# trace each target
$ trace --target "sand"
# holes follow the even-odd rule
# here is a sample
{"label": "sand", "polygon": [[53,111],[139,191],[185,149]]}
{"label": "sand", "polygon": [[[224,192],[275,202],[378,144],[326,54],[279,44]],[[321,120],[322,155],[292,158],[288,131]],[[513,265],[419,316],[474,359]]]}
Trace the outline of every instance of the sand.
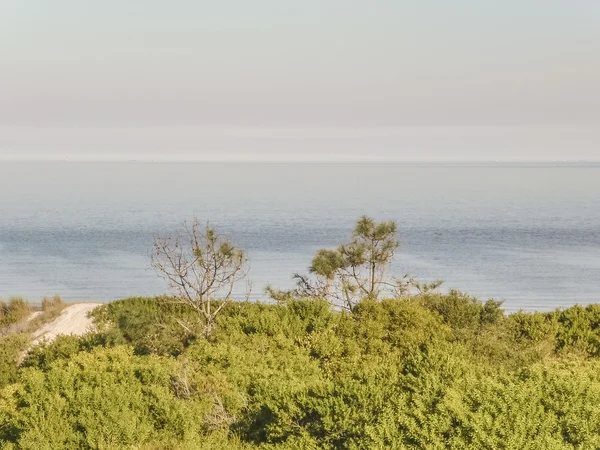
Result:
{"label": "sand", "polygon": [[46,324],[34,333],[34,339],[31,344],[32,346],[44,341],[49,342],[53,341],[58,335],[72,335],[81,336],[89,331],[93,330],[93,324],[91,319],[87,317],[88,313],[101,304],[99,303],[81,303],[68,306],[61,313],[54,321]]}

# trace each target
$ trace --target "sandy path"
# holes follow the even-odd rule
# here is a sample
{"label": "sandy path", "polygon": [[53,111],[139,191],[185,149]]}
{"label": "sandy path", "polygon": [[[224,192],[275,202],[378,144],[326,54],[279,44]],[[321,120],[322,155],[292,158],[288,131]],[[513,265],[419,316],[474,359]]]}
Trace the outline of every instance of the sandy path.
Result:
{"label": "sandy path", "polygon": [[101,305],[100,303],[81,303],[66,307],[54,321],[46,324],[34,333],[34,339],[31,345],[35,345],[43,341],[51,342],[59,335],[75,335],[80,336],[93,329],[93,324],[91,319],[87,317],[88,312]]}

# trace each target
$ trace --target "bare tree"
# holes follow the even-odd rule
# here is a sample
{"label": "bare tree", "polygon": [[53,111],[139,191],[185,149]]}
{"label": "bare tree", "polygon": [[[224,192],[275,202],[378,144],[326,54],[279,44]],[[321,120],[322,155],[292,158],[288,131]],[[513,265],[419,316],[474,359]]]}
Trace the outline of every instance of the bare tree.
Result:
{"label": "bare tree", "polygon": [[[216,317],[230,301],[236,285],[247,277],[249,266],[245,253],[224,237],[218,234],[215,229],[207,223],[204,227],[196,217],[191,224],[184,223],[182,232],[174,236],[158,237],[154,238],[154,247],[151,259],[152,266],[162,278],[168,282],[169,289],[174,296],[173,302],[186,305],[197,313],[198,320],[203,326],[205,336],[210,335],[214,327]],[[247,282],[246,291],[246,298],[250,297],[250,286]],[[179,323],[185,327],[184,322]]]}
{"label": "bare tree", "polygon": [[433,293],[443,284],[443,280],[438,280],[428,283],[422,283],[417,281],[417,279],[406,274],[401,278],[394,279],[395,284],[391,285],[393,286],[392,291],[395,296],[399,298],[410,297],[416,295],[425,295]]}

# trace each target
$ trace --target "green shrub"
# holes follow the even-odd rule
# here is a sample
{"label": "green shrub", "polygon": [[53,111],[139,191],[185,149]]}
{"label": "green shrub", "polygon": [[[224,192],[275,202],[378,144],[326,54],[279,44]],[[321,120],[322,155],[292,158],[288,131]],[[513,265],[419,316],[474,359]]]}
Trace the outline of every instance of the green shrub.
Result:
{"label": "green shrub", "polygon": [[556,313],[556,319],[558,323],[558,329],[556,335],[556,348],[560,351],[577,350],[595,356],[600,356],[600,305],[593,304],[586,307],[576,305],[572,307]]}
{"label": "green shrub", "polygon": [[558,328],[558,322],[554,313],[540,313],[542,312],[526,313],[520,311],[509,316],[510,324],[516,340],[536,343],[548,340],[554,341]]}
{"label": "green shrub", "polygon": [[423,449],[436,448],[571,449],[600,448],[600,361],[598,353],[599,306],[575,307],[551,313],[517,313],[504,316],[500,303],[492,300],[483,303],[460,292],[383,300],[363,300],[350,312],[334,312],[325,301],[292,299],[287,304],[233,303],[218,317],[218,326],[210,338],[194,338],[185,328],[194,326],[191,311],[160,299],[131,298],[106,305],[93,312],[99,331],[82,337],[64,336],[31,349],[21,368],[14,362],[29,340],[26,334],[0,340],[2,363],[0,394],[0,448],[14,448],[273,449]]}
{"label": "green shrub", "polygon": [[502,302],[491,299],[483,303],[476,298],[455,290],[451,290],[448,294],[432,293],[424,294],[408,300],[413,301],[425,308],[440,315],[445,323],[450,326],[457,338],[467,338],[474,333],[480,331],[483,327],[496,324],[505,319],[504,312],[501,308]]}
{"label": "green shrub", "polygon": [[0,337],[0,388],[17,381],[18,368],[17,367],[18,361],[21,355],[25,350],[29,342],[29,336],[25,334],[16,334],[8,336]]}
{"label": "green shrub", "polygon": [[200,326],[195,320],[195,313],[184,305],[177,305],[165,300],[164,296],[155,298],[131,298],[113,302],[96,308],[91,314],[100,330],[106,332],[107,339],[115,339],[120,342],[124,341],[132,344],[139,355],[154,354],[177,356],[194,338],[195,333],[188,332],[186,328]]}
{"label": "green shrub", "polygon": [[82,348],[83,341],[78,337],[70,335],[61,335],[56,337],[54,341],[50,343],[41,343],[28,350],[27,354],[22,364],[23,367],[35,367],[43,369],[48,369],[53,362],[59,360],[67,360],[79,352]]}
{"label": "green shrub", "polygon": [[[45,371],[31,367],[23,370],[17,388],[4,392],[4,413],[9,416],[0,432],[0,440],[17,443],[24,448],[127,448],[159,439],[174,439],[182,441],[199,436],[201,424],[197,420],[205,411],[205,406],[200,402],[190,402],[179,399],[174,395],[171,382],[176,366],[173,360],[153,356],[137,358],[127,347],[117,347],[110,349],[97,349],[89,353],[80,353],[67,360],[57,360],[47,366]],[[8,405],[12,399],[14,410]]]}

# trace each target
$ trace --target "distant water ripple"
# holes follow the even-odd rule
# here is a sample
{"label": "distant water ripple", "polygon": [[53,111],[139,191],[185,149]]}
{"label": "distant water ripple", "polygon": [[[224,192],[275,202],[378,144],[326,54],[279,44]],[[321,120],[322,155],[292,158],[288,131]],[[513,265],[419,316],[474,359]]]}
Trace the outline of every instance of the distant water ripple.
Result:
{"label": "distant water ripple", "polygon": [[354,221],[362,214],[399,221],[402,246],[393,269],[396,274],[410,273],[424,280],[445,279],[445,287],[455,287],[478,296],[504,299],[507,310],[528,309],[544,310],[576,303],[600,302],[600,167],[574,166],[469,166],[300,164],[0,163],[0,296],[22,295],[34,300],[57,293],[70,300],[83,299],[106,301],[132,295],[154,295],[164,292],[165,286],[148,267],[153,235],[172,232],[183,221],[195,215],[212,222],[249,252],[255,298],[260,298],[267,283],[289,288],[292,273],[306,270],[315,249],[337,245],[349,236]]}

